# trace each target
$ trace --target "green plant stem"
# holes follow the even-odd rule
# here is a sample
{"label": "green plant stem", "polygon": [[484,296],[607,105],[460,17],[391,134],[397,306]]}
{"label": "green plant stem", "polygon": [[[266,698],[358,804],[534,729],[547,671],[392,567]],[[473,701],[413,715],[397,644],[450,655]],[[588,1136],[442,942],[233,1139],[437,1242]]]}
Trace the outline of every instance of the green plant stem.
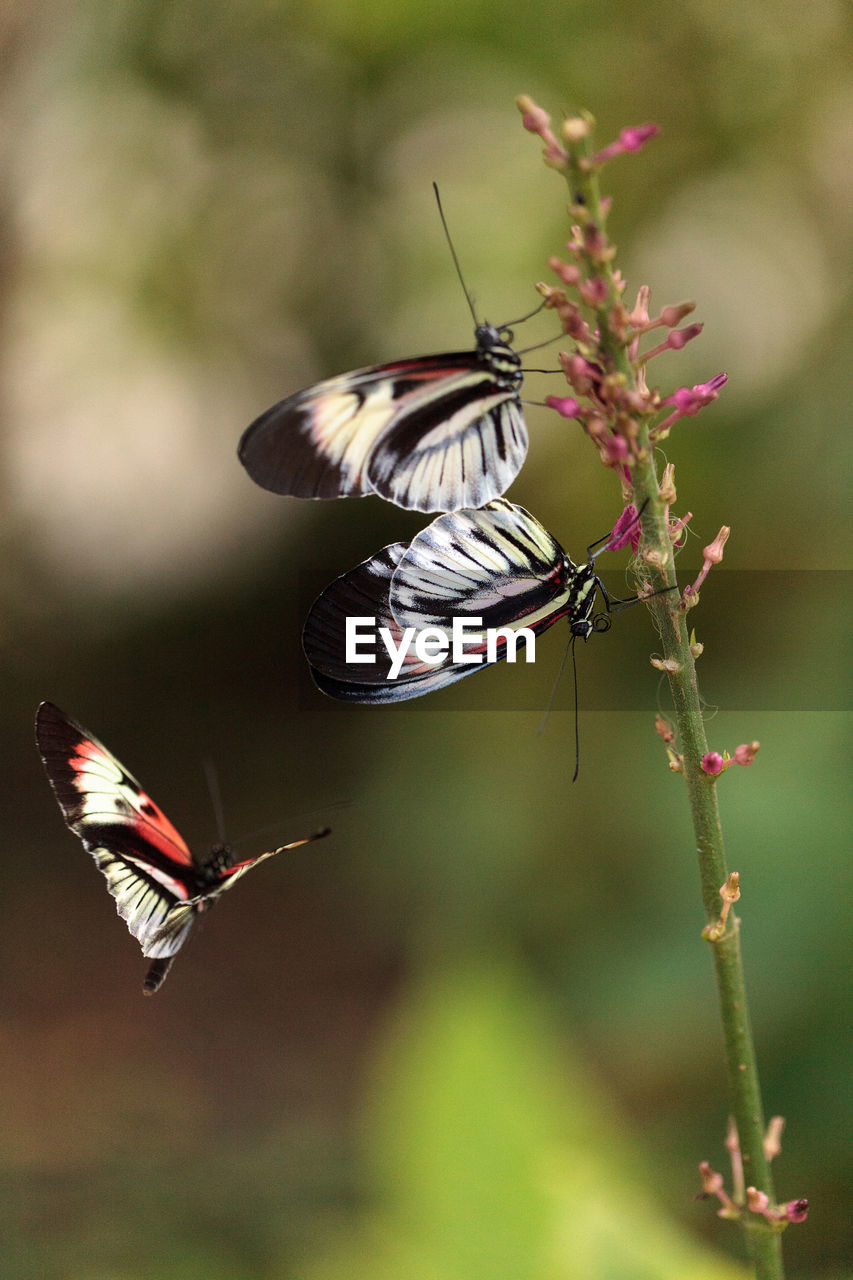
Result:
{"label": "green plant stem", "polygon": [[[703,772],[701,762],[708,749],[687,620],[675,593],[661,596],[650,605],[658,625],[675,712],[681,758],[698,853],[703,902],[708,925],[719,921],[722,904],[720,892],[728,877],[719,812],[716,779]],[[720,1001],[731,1108],[736,1123],[744,1172],[744,1184],[765,1192],[775,1205],[771,1171],[764,1153],[765,1124],[755,1055],[749,1019],[739,937],[739,922],[731,910],[720,937],[710,940]],[[656,590],[676,584],[674,552],[667,525],[667,513],[661,500],[652,444],[648,440],[648,421],[639,422],[638,457],[630,462],[634,501],[639,508],[645,502],[640,572]],[[566,175],[572,195],[573,213],[604,228],[605,220],[595,167],[588,164],[592,149],[591,135],[570,149]],[[589,261],[589,273],[607,280],[608,299],[596,308],[599,350],[614,373],[629,384],[634,375],[625,347],[610,330],[610,319],[622,299],[609,261]],[[744,1208],[740,1220],[757,1280],[784,1280],[780,1231],[760,1215]]]}
{"label": "green plant stem", "polygon": [[[709,925],[719,920],[722,903],[719,892],[728,877],[719,812],[716,779],[704,773],[700,762],[708,750],[686,615],[665,595],[654,606],[675,712],[684,775],[696,841],[705,914]],[[751,1033],[737,919],[732,911],[720,939],[711,942],[723,1027],[731,1109],[736,1122],[744,1170],[745,1185],[758,1187],[775,1204],[771,1170],[764,1153],[765,1126],[755,1052]],[[637,505],[650,498],[642,519],[646,543],[664,556],[663,570],[650,574],[655,587],[675,583],[673,549],[666,530],[664,512],[657,495],[657,479],[652,458],[632,469]],[[747,1211],[741,1219],[757,1280],[783,1280],[780,1231],[758,1215]]]}

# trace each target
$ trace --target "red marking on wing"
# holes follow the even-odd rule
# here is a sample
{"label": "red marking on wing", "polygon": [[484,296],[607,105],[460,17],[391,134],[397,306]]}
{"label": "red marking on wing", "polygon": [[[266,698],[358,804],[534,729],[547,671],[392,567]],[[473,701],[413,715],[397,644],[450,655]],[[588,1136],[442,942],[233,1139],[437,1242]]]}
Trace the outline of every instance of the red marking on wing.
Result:
{"label": "red marking on wing", "polygon": [[221,882],[251,866],[262,859],[264,855],[258,855],[224,869],[220,875],[219,880]]}
{"label": "red marking on wing", "polygon": [[166,856],[186,865],[194,865],[192,856],[183,838],[161,810],[145,793],[140,791],[138,795],[138,803],[140,811],[140,819],[133,823],[136,828],[149,842],[153,844]]}
{"label": "red marking on wing", "polygon": [[[104,789],[104,795],[115,789],[117,803],[112,817],[119,823],[126,823],[134,828],[142,837],[165,857],[186,866],[194,866],[193,858],[184,839],[162,811],[139,786],[118,761],[92,740],[82,738],[73,748],[68,764],[77,776],[77,788],[85,796],[91,795],[94,789],[86,785],[86,775],[94,763],[101,765],[105,773],[104,781],[110,783],[109,790]],[[126,800],[130,801],[135,811],[133,815],[121,812]],[[116,769],[121,775],[121,784],[112,782]],[[119,784],[124,789],[118,794]]]}

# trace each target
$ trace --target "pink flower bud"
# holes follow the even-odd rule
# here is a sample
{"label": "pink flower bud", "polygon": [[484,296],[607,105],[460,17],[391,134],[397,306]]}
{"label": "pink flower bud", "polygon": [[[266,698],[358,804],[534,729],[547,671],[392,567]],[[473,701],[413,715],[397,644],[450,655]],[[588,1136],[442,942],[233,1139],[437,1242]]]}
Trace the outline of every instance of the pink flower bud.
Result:
{"label": "pink flower bud", "polygon": [[671,404],[675,406],[674,412],[663,421],[651,429],[651,438],[658,439],[667,432],[681,418],[687,416],[695,416],[702,408],[716,400],[720,389],[728,381],[725,373],[717,375],[704,384],[698,384],[690,388],[679,388],[670,396],[662,400],[660,404]]}
{"label": "pink flower bud", "polygon": [[704,772],[712,777],[722,773],[724,765],[723,757],[719,753],[711,752],[703,756],[701,763],[701,767]]}
{"label": "pink flower bud", "polygon": [[699,1166],[699,1169],[702,1180],[703,1190],[706,1194],[716,1195],[723,1189],[724,1181],[721,1174],[713,1170],[707,1161],[702,1161]]}
{"label": "pink flower bud", "polygon": [[807,1199],[803,1198],[789,1202],[784,1208],[785,1218],[790,1222],[797,1223],[805,1221],[808,1215],[809,1203]]}
{"label": "pink flower bud", "polygon": [[674,404],[678,412],[678,416],[695,416],[699,410],[717,399],[719,390],[727,380],[727,375],[721,374],[704,384],[697,384],[690,388],[680,388],[661,402],[665,404]]}
{"label": "pink flower bud", "polygon": [[559,258],[556,256],[549,258],[549,266],[565,284],[572,287],[578,285],[580,278],[580,272],[576,265],[566,263]]}
{"label": "pink flower bud", "polygon": [[563,397],[547,396],[545,402],[546,406],[554,410],[566,418],[575,418],[580,414],[581,407],[578,401],[572,397]]}
{"label": "pink flower bud", "polygon": [[670,349],[675,350],[680,350],[690,341],[700,335],[704,326],[700,323],[695,323],[682,329],[673,329],[669,334],[664,345]]}
{"label": "pink flower bud", "polygon": [[597,395],[601,380],[601,371],[599,367],[578,354],[568,355],[560,353],[559,358],[564,372],[569,383],[576,392],[581,395]]}
{"label": "pink flower bud", "polygon": [[652,122],[639,126],[627,127],[620,131],[619,140],[625,152],[635,152],[641,149],[646,142],[660,133],[660,127]]}
{"label": "pink flower bud", "polygon": [[753,741],[752,743],[739,745],[735,750],[732,758],[734,762],[739,765],[748,766],[753,762],[760,745],[758,741]]}
{"label": "pink flower bud", "polygon": [[655,721],[655,732],[662,738],[665,743],[669,744],[675,741],[675,735],[670,723],[657,713]]}
{"label": "pink flower bud", "polygon": [[579,283],[578,290],[583,301],[589,306],[594,308],[601,306],[608,300],[608,289],[607,282],[601,276],[594,276]]}
{"label": "pink flower bud", "polygon": [[769,1207],[769,1198],[765,1193],[760,1191],[754,1187],[751,1186],[746,1189],[746,1199],[748,1208],[754,1212],[764,1214]]}
{"label": "pink flower bud", "polygon": [[570,117],[565,120],[562,127],[562,132],[567,141],[572,142],[577,142],[581,141],[590,135],[592,126],[594,122],[590,116],[589,120],[582,117]]}
{"label": "pink flower bud", "polygon": [[540,134],[550,126],[550,116],[543,108],[539,107],[529,95],[520,95],[517,100],[517,105],[523,116],[523,126],[530,131]]}
{"label": "pink flower bud", "polygon": [[632,503],[626,506],[620,515],[606,544],[607,550],[616,550],[622,548],[630,543],[636,552],[641,534],[640,524],[637,518],[638,514],[636,506]]}
{"label": "pink flower bud", "polygon": [[527,95],[521,95],[517,100],[517,105],[522,114],[523,126],[529,131],[538,134],[545,144],[545,162],[555,167],[563,167],[567,162],[569,157],[550,128],[550,115]]}
{"label": "pink flower bud", "polygon": [[642,328],[649,322],[649,312],[648,308],[650,299],[650,289],[648,285],[640,286],[634,308],[629,317],[632,326],[636,328]]}
{"label": "pink flower bud", "polygon": [[703,559],[711,565],[720,563],[723,558],[723,549],[731,532],[730,527],[722,526],[717,536],[714,541],[703,549]]}
{"label": "pink flower bud", "polygon": [[600,442],[600,449],[601,459],[605,466],[618,467],[628,458],[629,450],[628,441],[622,436],[609,434]]}
{"label": "pink flower bud", "polygon": [[666,328],[674,328],[689,314],[695,309],[695,303],[691,302],[683,302],[685,303],[665,307],[661,310],[659,320]]}
{"label": "pink flower bud", "polygon": [[618,139],[593,156],[593,163],[600,164],[620,154],[636,152],[651,138],[658,135],[661,131],[657,124],[645,124],[640,126],[627,127],[621,130]]}

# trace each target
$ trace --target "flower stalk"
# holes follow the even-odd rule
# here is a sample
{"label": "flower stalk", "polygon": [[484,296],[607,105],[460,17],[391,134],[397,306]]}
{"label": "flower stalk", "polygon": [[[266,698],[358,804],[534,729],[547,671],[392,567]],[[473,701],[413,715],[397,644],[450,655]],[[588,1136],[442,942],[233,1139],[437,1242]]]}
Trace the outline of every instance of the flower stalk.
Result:
{"label": "flower stalk", "polygon": [[[671,465],[658,477],[654,446],[682,419],[691,418],[716,399],[727,378],[721,373],[702,384],[663,396],[647,382],[649,362],[677,351],[700,334],[701,324],[679,325],[694,308],[691,302],[666,307],[656,317],[649,314],[649,290],[643,286],[631,311],[623,303],[624,282],[614,264],[615,251],[605,232],[610,203],[601,196],[598,176],[601,165],[618,155],[636,151],[658,133],[655,125],[623,130],[616,142],[596,152],[593,143],[593,119],[587,115],[565,121],[558,137],[547,114],[526,96],[518,100],[525,127],[543,138],[546,164],[562,173],[569,185],[572,225],[568,262],[553,257],[549,265],[560,283],[538,285],[546,306],[556,312],[573,347],[559,357],[572,393],[566,397],[550,397],[547,403],[563,416],[577,420],[595,444],[603,464],[619,472],[624,498],[641,511],[643,538],[637,562],[637,578],[657,592],[676,586],[674,554],[690,514],[671,520],[668,511],[677,498]],[[703,936],[710,945],[719,994],[737,1158],[737,1175],[731,1198],[722,1188],[722,1177],[703,1164],[705,1191],[721,1198],[721,1214],[741,1224],[757,1280],[783,1280],[780,1233],[784,1226],[805,1216],[803,1200],[777,1207],[765,1140],[765,1126],[745,987],[738,920],[732,907],[740,896],[739,878],[726,865],[717,794],[717,778],[730,764],[751,764],[759,743],[743,744],[731,758],[708,750],[695,665],[702,648],[687,625],[687,610],[698,602],[698,589],[710,569],[721,560],[729,530],[725,527],[705,551],[704,570],[680,599],[676,593],[657,595],[650,605],[663,652],[652,663],[667,675],[673,702],[675,729],[659,717],[655,728],[665,744],[671,770],[683,775],[695,835],[706,924]],[[640,338],[662,327],[668,334],[641,354]]]}

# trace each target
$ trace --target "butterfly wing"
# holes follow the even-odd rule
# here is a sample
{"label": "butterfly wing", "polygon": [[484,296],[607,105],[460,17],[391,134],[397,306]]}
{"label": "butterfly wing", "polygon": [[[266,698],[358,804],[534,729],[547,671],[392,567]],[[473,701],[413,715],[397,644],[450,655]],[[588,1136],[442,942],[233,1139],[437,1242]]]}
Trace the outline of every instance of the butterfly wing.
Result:
{"label": "butterfly wing", "polygon": [[503,493],[514,480],[526,457],[529,435],[515,389],[498,380],[487,366],[479,365],[461,375],[436,382],[431,396],[427,387],[397,411],[369,457],[367,472],[371,486],[381,496],[403,508],[428,512],[478,507]]}
{"label": "butterfly wing", "polygon": [[527,510],[499,498],[480,510],[460,511],[438,517],[415,537],[394,569],[389,596],[390,609],[398,627],[451,627],[453,617],[480,617],[484,628],[518,629],[523,626],[541,633],[570,610],[575,568],[559,545]]}
{"label": "butterfly wing", "polygon": [[[144,792],[136,780],[94,736],[48,701],[42,703],[37,712],[36,737],[46,771],[67,825],[78,836],[103,873],[118,910],[145,955],[160,961],[174,956],[184,942],[197,909],[193,901],[200,887],[197,868],[183,839],[156,804]],[[155,990],[169,965],[152,965],[145,989]],[[149,981],[155,970],[161,970],[157,984],[149,988]]]}
{"label": "butterfly wing", "polygon": [[417,358],[357,371],[319,383],[276,404],[248,427],[239,443],[238,456],[253,481],[276,493],[307,498],[363,496],[374,492],[409,510],[441,511],[480,505],[506,490],[527,456],[528,434],[518,398],[519,375],[515,353],[501,345],[497,355],[478,350]]}
{"label": "butterfly wing", "polygon": [[[391,657],[378,635],[379,628],[387,628],[395,646],[399,646],[402,633],[390,610],[388,592],[394,571],[406,551],[406,544],[397,543],[390,545],[332,583],[315,602],[310,611],[303,633],[303,645],[315,683],[321,691],[340,700],[362,703],[385,703],[411,699],[454,682],[480,669],[478,665],[453,664],[449,659],[435,666],[421,662],[410,645],[397,678],[391,678]],[[346,623],[350,618],[375,619],[375,663],[351,664],[346,661]],[[479,651],[475,636],[465,647],[465,653]]]}
{"label": "butterfly wing", "polygon": [[216,901],[218,897],[258,864],[280,853],[297,848],[327,836],[331,833],[331,828],[325,828],[308,836],[226,867],[220,871],[214,883],[192,898],[188,899],[184,905],[199,911],[207,909]]}

